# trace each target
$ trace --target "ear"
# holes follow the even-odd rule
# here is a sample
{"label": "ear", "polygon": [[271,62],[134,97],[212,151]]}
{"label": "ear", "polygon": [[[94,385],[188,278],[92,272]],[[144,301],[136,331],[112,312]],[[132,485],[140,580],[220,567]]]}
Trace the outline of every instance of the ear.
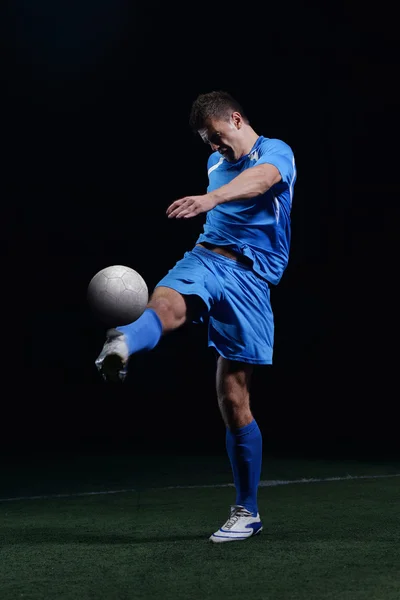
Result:
{"label": "ear", "polygon": [[232,117],[231,117],[235,127],[239,130],[242,126],[243,124],[243,120],[241,114],[238,112],[236,111],[232,113]]}

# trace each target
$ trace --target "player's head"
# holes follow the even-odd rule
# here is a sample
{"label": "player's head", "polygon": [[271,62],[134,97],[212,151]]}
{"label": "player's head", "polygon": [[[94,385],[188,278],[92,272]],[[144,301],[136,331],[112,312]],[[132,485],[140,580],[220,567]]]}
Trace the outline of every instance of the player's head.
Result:
{"label": "player's head", "polygon": [[229,93],[222,91],[213,91],[208,93],[200,94],[192,104],[189,122],[191,129],[195,132],[199,133],[204,142],[210,144],[212,150],[220,152],[228,161],[234,161],[248,153],[253,143],[249,146],[249,134],[254,133],[244,112],[241,105]]}

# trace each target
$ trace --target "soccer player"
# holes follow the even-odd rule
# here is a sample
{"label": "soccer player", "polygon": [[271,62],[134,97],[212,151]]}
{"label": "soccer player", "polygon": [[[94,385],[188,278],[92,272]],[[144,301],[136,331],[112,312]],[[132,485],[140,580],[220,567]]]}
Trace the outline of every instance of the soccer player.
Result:
{"label": "soccer player", "polygon": [[291,237],[291,211],[296,173],[294,155],[290,146],[282,140],[257,135],[239,102],[225,91],[212,91],[198,96],[192,104],[189,125],[211,149],[207,167],[209,183],[206,194],[183,197],[173,202],[166,211],[168,218],[187,219],[206,212],[206,222],[195,244],[155,286],[144,313],[134,322],[108,330],[103,348],[95,364],[106,381],[123,381],[127,373],[129,357],[135,353],[152,350],[164,335],[189,321],[208,323],[208,345],[217,353],[216,390],[220,411],[226,427],[226,447],[232,470],[236,496],[227,521],[209,537],[215,543],[244,540],[260,532],[262,527],[257,498],[262,462],[262,434],[250,408],[250,383],[254,365],[271,365],[273,360],[274,320],[270,297],[270,287],[278,284],[288,263]]}

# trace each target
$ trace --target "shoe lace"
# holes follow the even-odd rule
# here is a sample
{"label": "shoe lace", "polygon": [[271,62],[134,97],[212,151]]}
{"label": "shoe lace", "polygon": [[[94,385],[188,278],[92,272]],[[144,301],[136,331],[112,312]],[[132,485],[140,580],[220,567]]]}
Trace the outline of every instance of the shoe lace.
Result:
{"label": "shoe lace", "polygon": [[248,510],[241,506],[231,506],[231,512],[230,517],[226,522],[224,526],[225,529],[230,529],[237,522],[239,518],[251,516],[251,514]]}

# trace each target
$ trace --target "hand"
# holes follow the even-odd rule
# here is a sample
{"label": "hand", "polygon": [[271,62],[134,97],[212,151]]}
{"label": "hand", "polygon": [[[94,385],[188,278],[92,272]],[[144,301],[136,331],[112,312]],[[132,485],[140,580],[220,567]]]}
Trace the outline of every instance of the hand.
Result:
{"label": "hand", "polygon": [[203,194],[205,195],[189,196],[176,200],[169,206],[166,212],[168,218],[191,218],[201,213],[209,211],[216,206],[217,202],[212,194]]}

